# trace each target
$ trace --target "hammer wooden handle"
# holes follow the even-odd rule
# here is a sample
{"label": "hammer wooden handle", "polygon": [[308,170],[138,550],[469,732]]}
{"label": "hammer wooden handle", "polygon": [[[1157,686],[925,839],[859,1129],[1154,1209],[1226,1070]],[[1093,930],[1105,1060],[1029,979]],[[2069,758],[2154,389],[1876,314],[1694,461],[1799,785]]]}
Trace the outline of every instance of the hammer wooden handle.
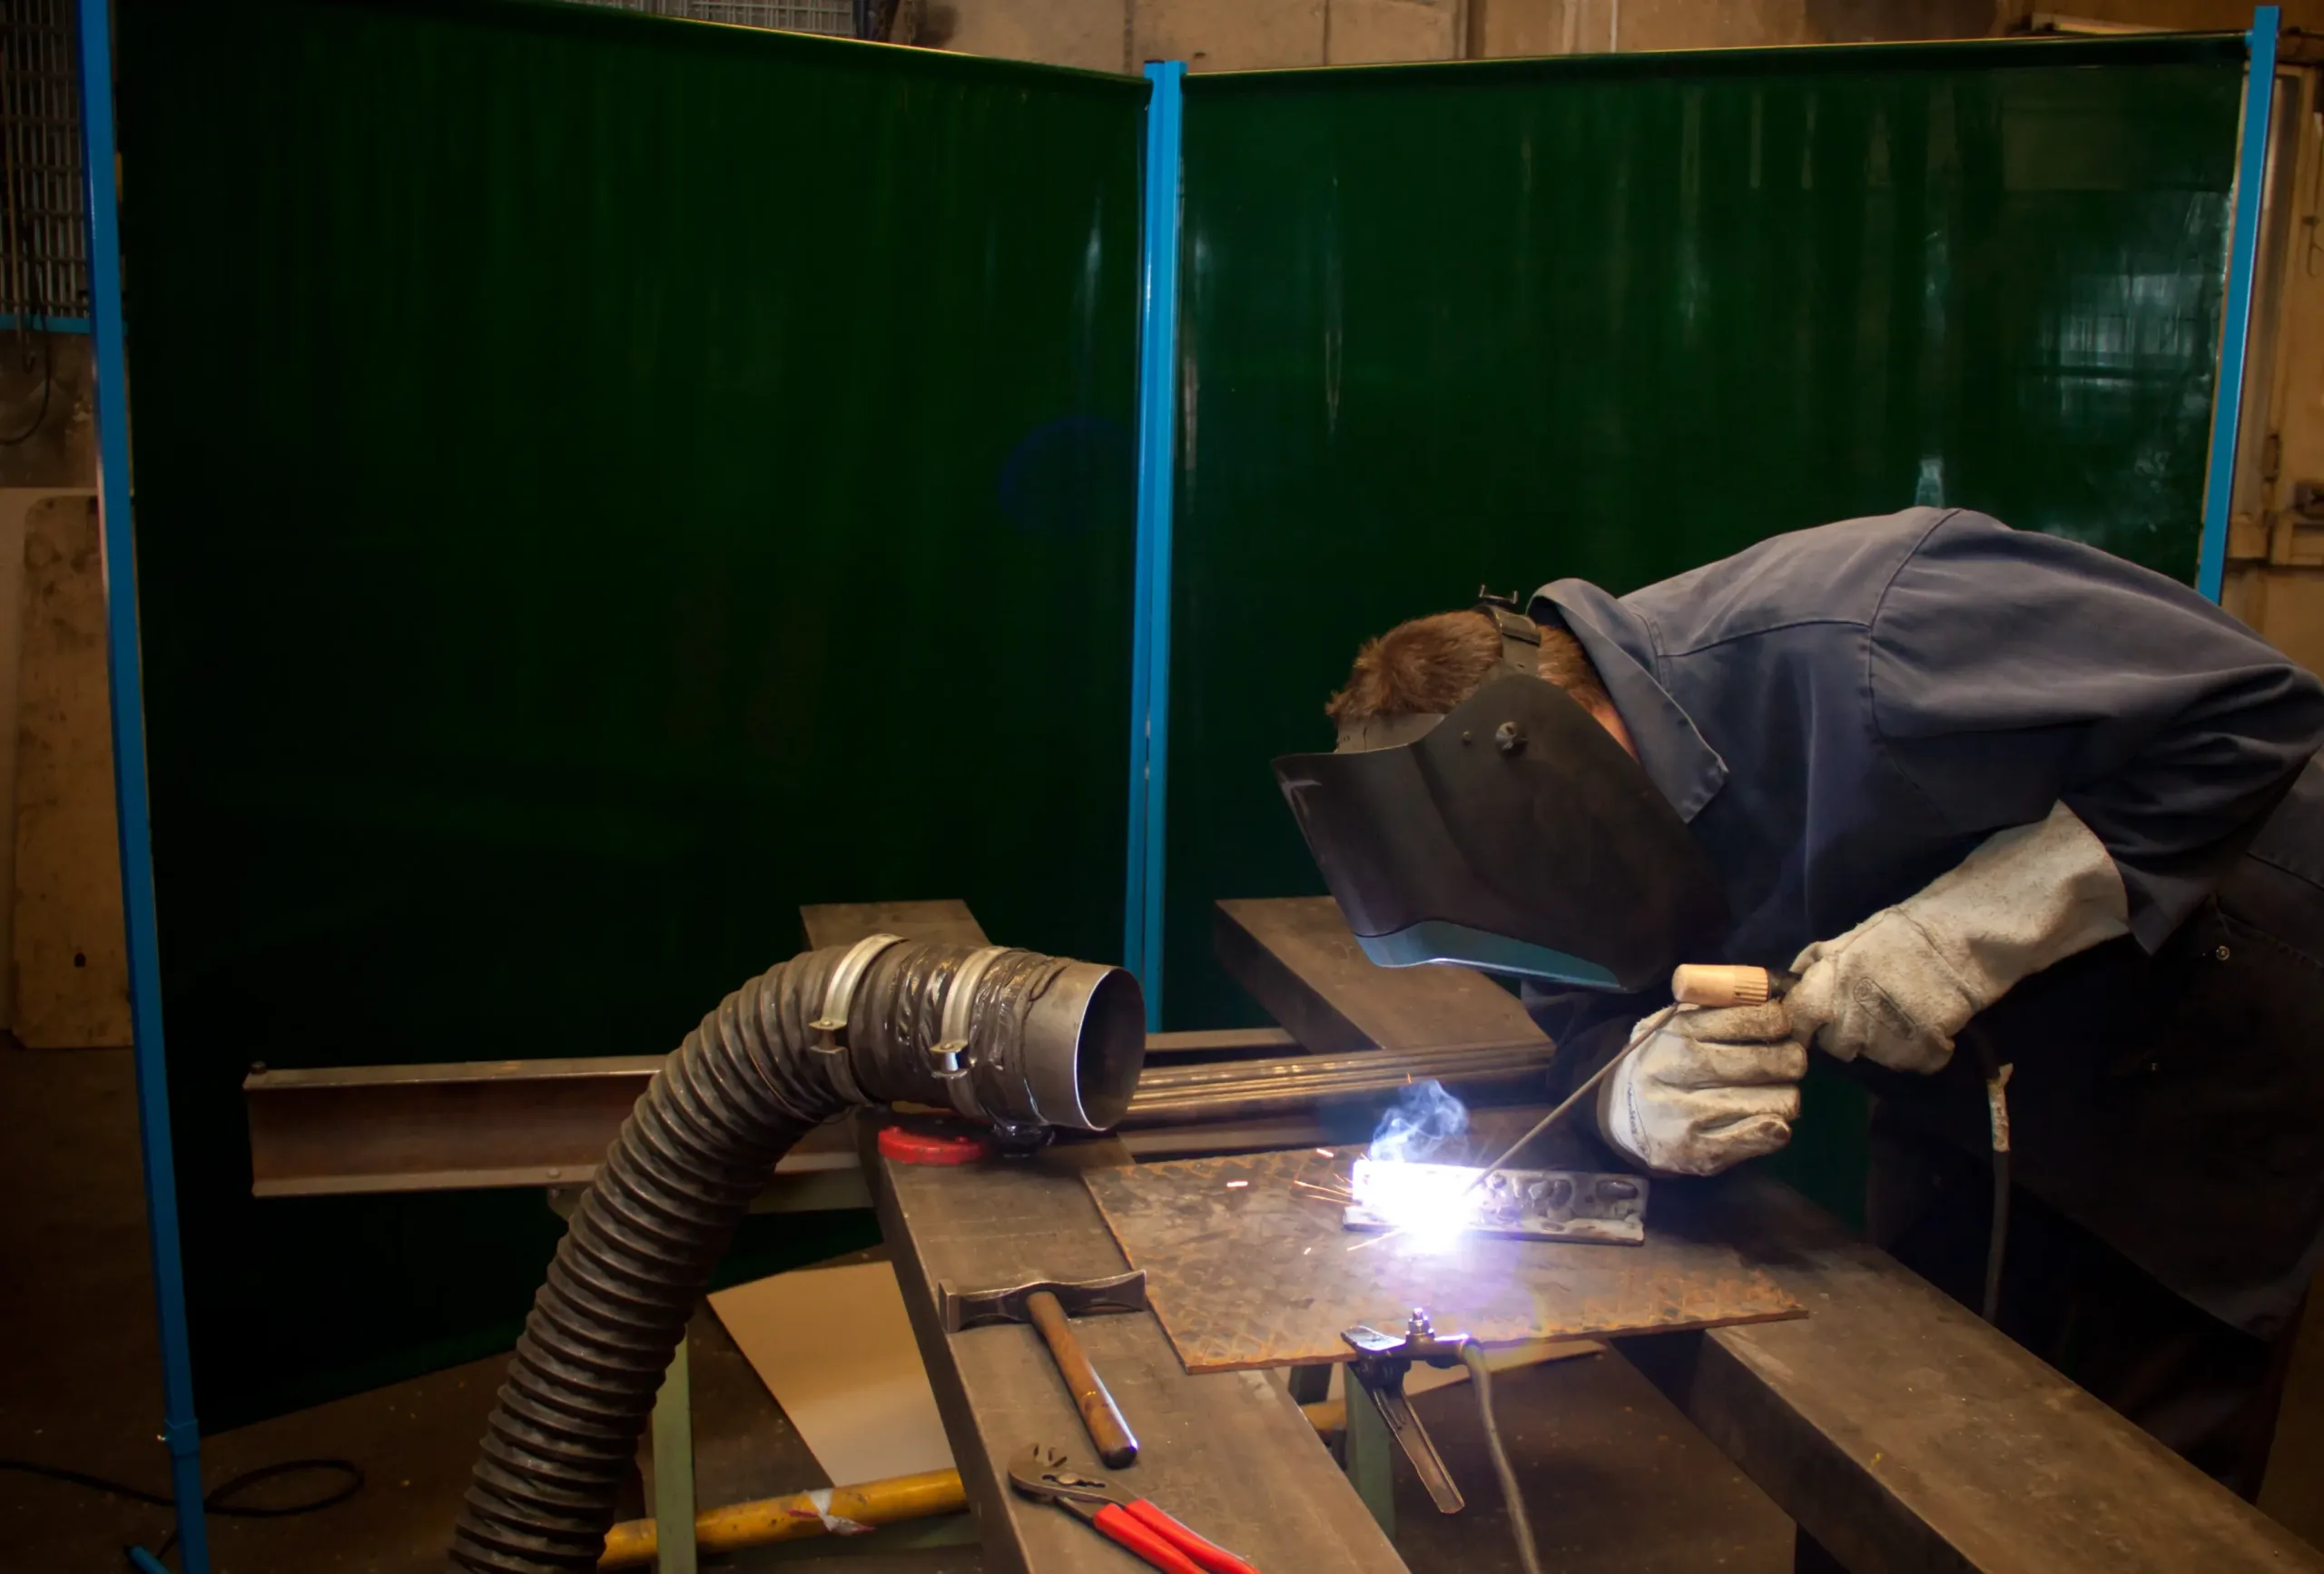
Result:
{"label": "hammer wooden handle", "polygon": [[1137,1456],[1138,1443],[1083,1350],[1055,1294],[1041,1290],[1027,1297],[1026,1308],[1043,1337],[1068,1388],[1102,1463],[1110,1469],[1128,1467]]}

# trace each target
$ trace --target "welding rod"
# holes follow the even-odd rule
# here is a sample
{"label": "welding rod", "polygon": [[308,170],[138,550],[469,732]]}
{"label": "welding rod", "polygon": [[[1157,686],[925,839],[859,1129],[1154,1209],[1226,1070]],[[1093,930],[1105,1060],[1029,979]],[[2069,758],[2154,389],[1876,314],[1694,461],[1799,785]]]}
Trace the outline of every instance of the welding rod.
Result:
{"label": "welding rod", "polygon": [[1673,1003],[1644,1019],[1623,1048],[1464,1186],[1454,1200],[1475,1189],[1588,1096],[1626,1058],[1664,1026],[1680,1005],[1719,1007],[1759,1004],[1782,996],[1797,979],[1791,974],[1751,967],[1687,964],[1675,969],[1672,979]]}

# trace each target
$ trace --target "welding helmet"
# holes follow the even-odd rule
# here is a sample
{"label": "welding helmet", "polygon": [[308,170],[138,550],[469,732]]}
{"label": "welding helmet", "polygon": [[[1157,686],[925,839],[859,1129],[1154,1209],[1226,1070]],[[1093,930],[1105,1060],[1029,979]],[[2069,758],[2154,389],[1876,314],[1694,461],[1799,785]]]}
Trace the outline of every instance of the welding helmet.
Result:
{"label": "welding helmet", "polygon": [[1384,717],[1344,728],[1337,752],[1281,756],[1274,771],[1331,892],[1370,959],[1392,968],[1442,961],[1584,987],[1632,992],[1664,980],[1679,959],[1710,954],[1727,927],[1725,902],[1709,862],[1678,814],[1635,759],[1573,698],[1537,675],[1539,630],[1512,602],[1489,597],[1479,602],[1503,635],[1502,668],[1449,714]]}

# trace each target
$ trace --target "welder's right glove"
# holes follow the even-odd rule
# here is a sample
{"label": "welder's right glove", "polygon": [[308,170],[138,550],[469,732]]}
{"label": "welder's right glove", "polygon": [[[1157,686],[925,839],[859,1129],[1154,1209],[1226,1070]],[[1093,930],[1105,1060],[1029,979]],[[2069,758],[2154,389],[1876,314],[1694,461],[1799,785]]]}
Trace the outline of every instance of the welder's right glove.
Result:
{"label": "welder's right glove", "polygon": [[1928,1074],[1944,1068],[1961,1029],[2023,979],[2128,930],[2126,891],[2105,845],[2062,802],[2043,821],[1994,833],[1959,865],[1909,899],[1876,913],[1844,934],[1806,948],[1791,965],[1800,977],[1785,1001],[1799,1038],[1842,1059],[1864,1058],[1894,1070]]}
{"label": "welder's right glove", "polygon": [[1781,1000],[1756,1006],[1717,1009],[1681,1006],[1628,1052],[1598,1088],[1600,1130],[1609,1144],[1653,1172],[1707,1176],[1785,1146],[1801,1107],[1798,1085],[1807,1070],[1807,1052],[1793,1037],[1789,1015]]}

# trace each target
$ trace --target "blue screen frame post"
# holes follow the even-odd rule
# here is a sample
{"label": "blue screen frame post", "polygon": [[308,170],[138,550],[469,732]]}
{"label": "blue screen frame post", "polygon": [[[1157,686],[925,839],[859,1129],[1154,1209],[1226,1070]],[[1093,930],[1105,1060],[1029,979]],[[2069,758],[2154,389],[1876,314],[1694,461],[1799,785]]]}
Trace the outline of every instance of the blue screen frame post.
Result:
{"label": "blue screen frame post", "polygon": [[2222,596],[2258,255],[2258,244],[2275,81],[2280,9],[2272,5],[2257,7],[2249,38],[2249,58],[2234,192],[2226,296],[2221,331],[2197,578],[2198,592],[2216,604]]}
{"label": "blue screen frame post", "polygon": [[77,15],[84,168],[87,175],[88,248],[110,701],[136,1086],[160,1347],[164,1377],[162,1440],[168,1451],[182,1574],[209,1574],[210,1563],[182,1261],[162,1025],[144,743],[131,486],[110,27],[107,0],[78,0]]}
{"label": "blue screen frame post", "polygon": [[1140,344],[1129,787],[1124,930],[1125,963],[1141,981],[1149,1031],[1161,1028],[1169,690],[1171,572],[1173,526],[1182,121],[1184,63],[1158,62],[1144,66],[1150,88],[1146,131],[1142,235]]}

